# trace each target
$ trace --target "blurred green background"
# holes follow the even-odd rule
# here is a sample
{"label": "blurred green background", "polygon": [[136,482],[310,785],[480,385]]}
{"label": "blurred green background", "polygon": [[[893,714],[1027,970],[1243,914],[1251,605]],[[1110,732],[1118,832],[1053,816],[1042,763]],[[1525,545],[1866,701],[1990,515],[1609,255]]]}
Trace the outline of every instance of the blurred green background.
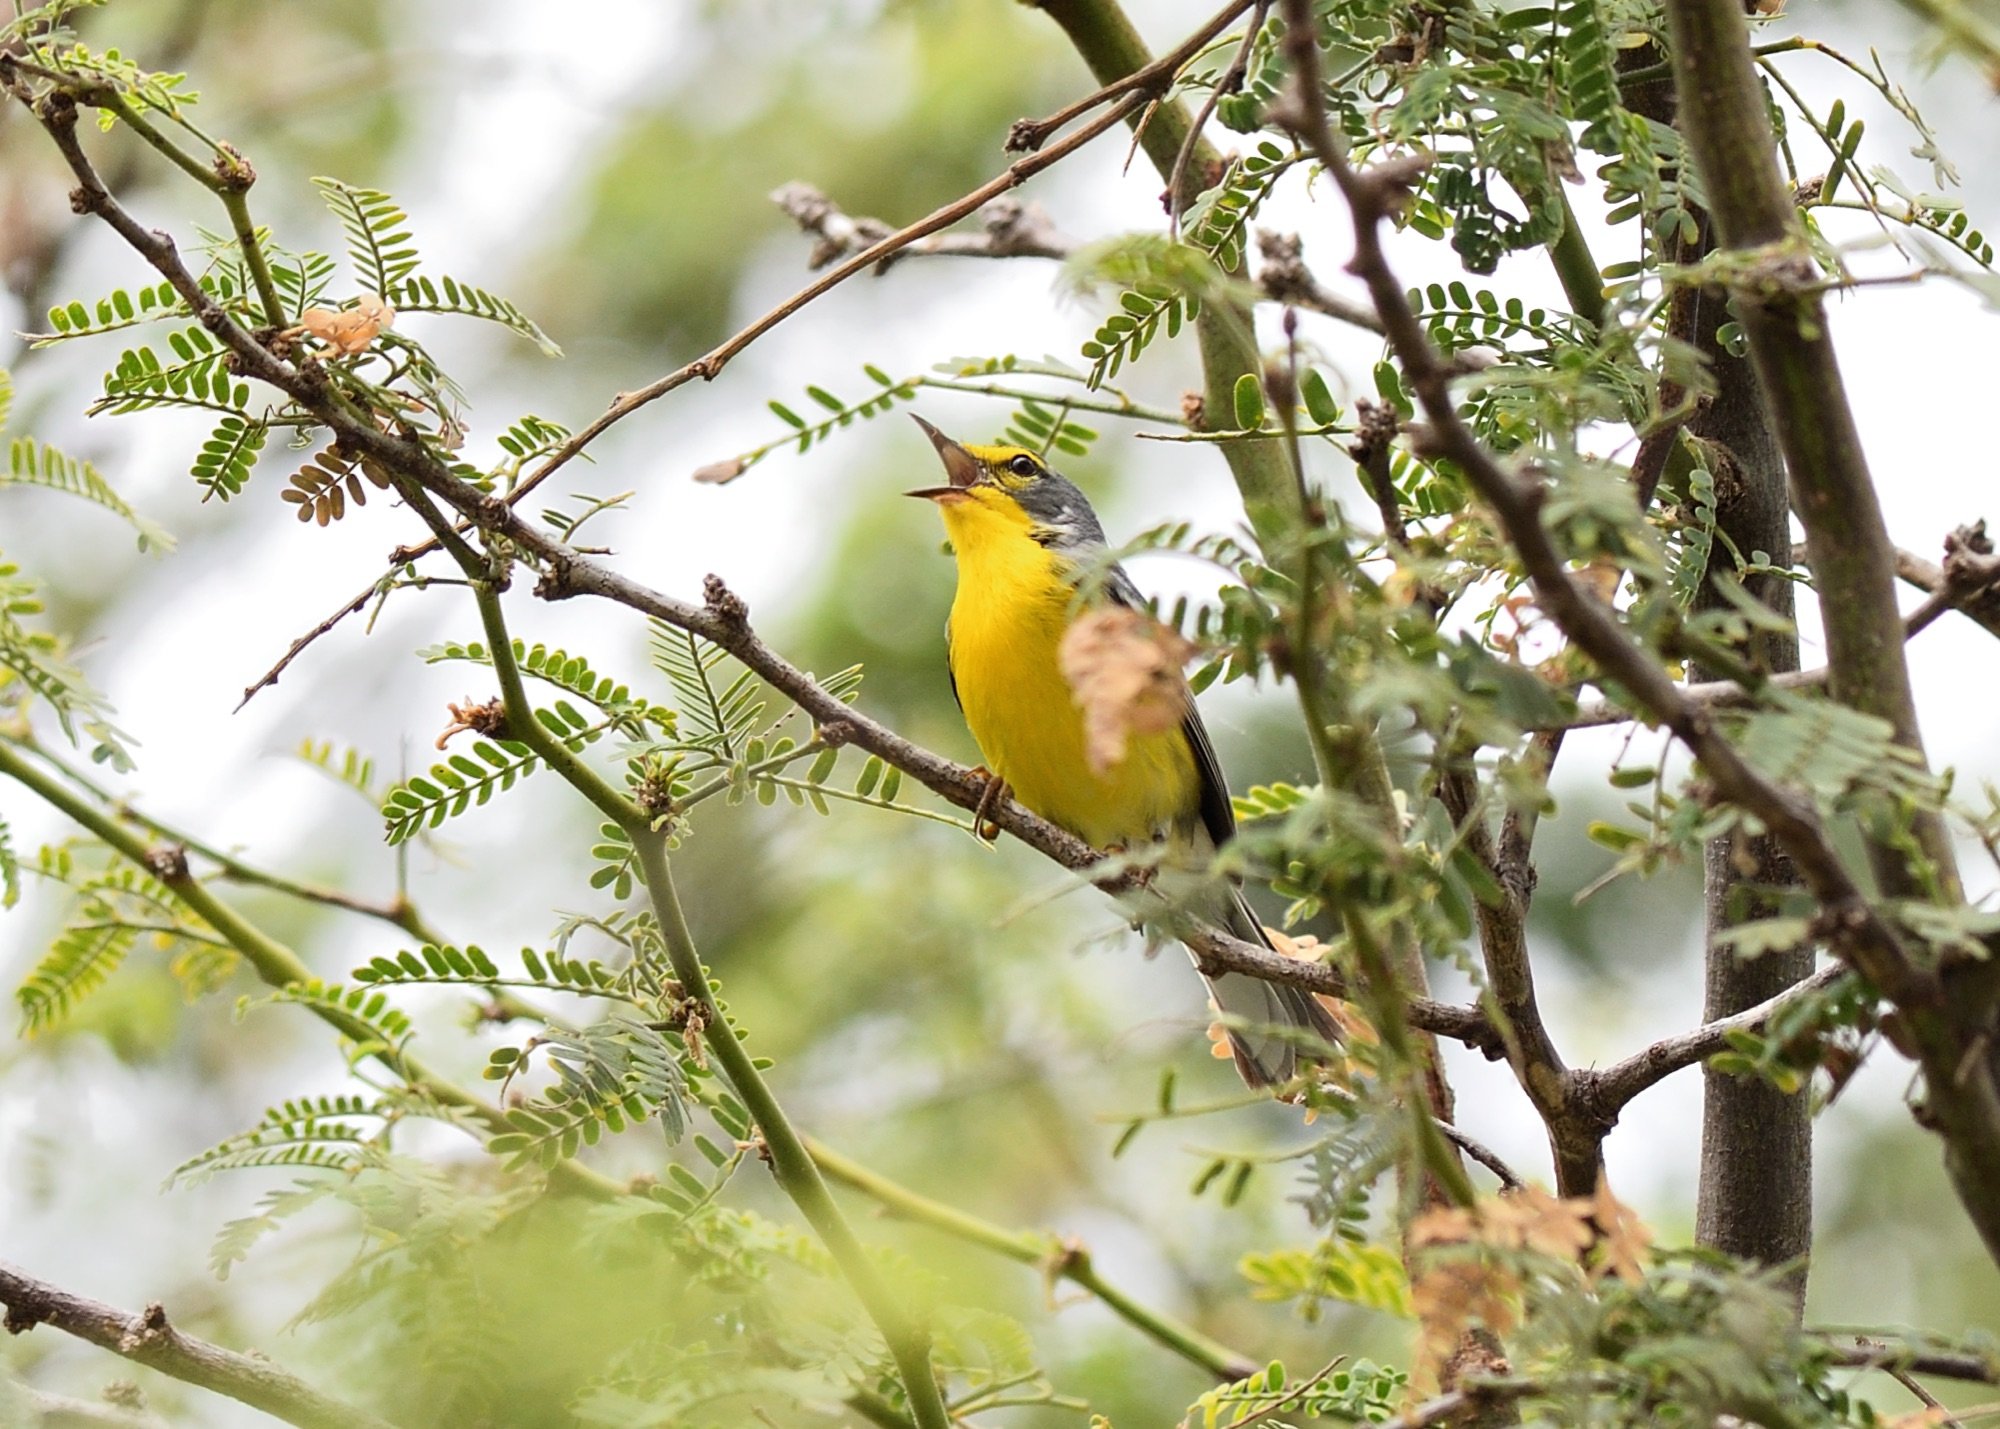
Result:
{"label": "blurred green background", "polygon": [[[84,22],[94,41],[194,75],[207,127],[252,156],[259,218],[293,246],[338,247],[307,178],[322,173],[396,193],[431,264],[513,297],[568,351],[556,362],[494,328],[412,319],[474,395],[474,450],[525,410],[579,426],[616,393],[681,364],[802,283],[807,245],[765,196],[788,179],[815,182],[848,211],[905,223],[999,171],[1007,126],[1090,87],[1052,24],[1010,0],[551,6],[520,0],[379,4],[121,0]],[[800,1125],[907,1185],[1001,1223],[1077,1235],[1118,1282],[1258,1357],[1402,1356],[1407,1325],[1333,1305],[1317,1323],[1249,1299],[1236,1262],[1246,1250],[1310,1243],[1290,1163],[1262,1171],[1235,1212],[1188,1187],[1210,1152],[1300,1147],[1314,1134],[1272,1106],[1152,1128],[1111,1160],[1121,1115],[1150,1106],[1162,1065],[1178,1066],[1186,1099],[1231,1095],[1231,1070],[1208,1056],[1198,984],[1175,951],[1147,961],[1112,909],[1021,848],[986,849],[939,826],[850,809],[826,819],[753,805],[707,811],[680,857],[695,930]],[[364,585],[415,522],[381,502],[324,532],[283,519],[279,449],[242,499],[200,507],[184,469],[201,427],[165,418],[83,424],[76,415],[115,348],[79,345],[30,354],[0,337],[20,390],[13,422],[94,459],[135,503],[182,538],[171,558],[139,557],[112,521],[35,492],[0,492],[0,548],[49,582],[53,622],[90,642],[85,661],[143,747],[131,790],[151,810],[270,865],[386,896],[397,874],[374,813],[286,755],[308,736],[358,746],[388,772],[421,766],[470,672],[413,660],[420,645],[476,635],[471,607],[452,589],[399,593],[370,631],[348,621],[240,714],[237,695],[298,633]],[[928,479],[928,448],[900,417],[847,432],[805,460],[782,454],[724,489],[691,484],[695,467],[777,435],[764,403],[818,383],[859,396],[863,361],[903,375],[955,355],[1073,354],[1097,318],[1039,261],[914,260],[847,286],[753,348],[714,383],[687,388],[615,428],[562,489],[634,500],[591,528],[625,570],[680,595],[721,571],[777,646],[813,669],[866,664],[865,707],[934,749],[972,758],[943,678],[941,628],[953,580],[932,512],[895,494]],[[209,1238],[287,1173],[249,1173],[162,1196],[163,1174],[286,1095],[342,1087],[344,1067],[319,1027],[282,1008],[234,1016],[234,988],[191,1007],[143,952],[60,1035],[0,1045],[0,1253],[67,1287],[127,1305],[163,1298],[190,1329],[367,1380],[371,1358],[336,1322],[277,1333],[352,1249],[339,1217],[304,1218],[219,1285],[204,1270]],[[1936,1149],[1900,1105],[1907,1070],[1885,1051],[1821,1122],[1812,1320],[1959,1329],[2000,1322],[2000,1284],[1944,1185]],[[1574,740],[1543,842],[1535,940],[1554,1031],[1572,1061],[1608,1060],[1696,1019],[1698,876],[1691,869],[1573,901],[1605,865],[1581,831],[1614,805],[1599,772],[1625,734]],[[1857,298],[1837,318],[1867,434],[1893,454],[1892,529],[1921,550],[1987,498],[1943,433],[1900,428],[1915,363],[1933,394],[1987,379],[1947,354],[1991,345],[1990,322],[1961,294]],[[543,942],[559,911],[602,906],[585,884],[591,815],[550,781],[533,781],[410,856],[408,892],[454,939],[502,949]],[[1058,1384],[1127,1428],[1174,1422],[1203,1379],[1094,1305],[931,1231],[869,1221],[957,1300],[1008,1310],[1031,1326]],[[46,304],[138,280],[133,261],[101,233],[77,230],[41,138],[13,112],[0,117],[0,330],[35,328]],[[1115,430],[1075,469],[1118,539],[1170,515],[1229,525],[1234,497],[1219,459]],[[1635,1103],[1609,1145],[1614,1182],[1671,1245],[1690,1235],[1699,1085],[1687,1074]],[[1924,64],[1923,37],[1888,4],[1814,9],[1814,34],[1884,49],[1953,151],[1978,164],[1993,102],[1963,70]],[[1972,780],[1997,773],[1989,701],[1968,683],[1990,653],[1947,620],[1914,651],[1934,758]],[[1158,182],[1112,137],[1027,190],[1072,235],[1159,226]],[[1222,688],[1204,702],[1236,787],[1310,769],[1283,692]],[[606,1282],[523,1251],[504,1304],[584,1333],[607,1303],[645,1305],[646,1276]],[[329,977],[402,944],[383,927],[243,892],[237,900]],[[1546,1178],[1546,1148],[1503,1068],[1454,1056],[1463,1123],[1532,1177]],[[562,644],[639,683],[645,631],[621,611],[515,601],[516,634]],[[45,1332],[0,1346],[0,1367],[87,1395],[126,1368]],[[212,215],[114,135],[106,159],[144,219],[186,234]],[[56,925],[58,899],[35,887],[0,923],[0,973],[18,982]],[[464,1031],[460,999],[422,1002],[426,1054],[472,1077],[499,1034]],[[1304,230],[1323,274],[1337,274],[1339,215],[1292,190],[1269,221]],[[1129,379],[1136,394],[1168,407],[1196,380],[1187,349],[1159,349]],[[255,1415],[148,1378],[148,1394],[175,1424],[253,1424]],[[919,408],[948,430],[983,439],[1005,422],[1004,405],[929,395]],[[641,1131],[595,1153],[619,1174],[658,1168],[658,1137]],[[66,831],[9,787],[0,805],[26,845]],[[1158,559],[1134,567],[1150,589],[1213,590],[1202,569]],[[1310,339],[1363,384],[1373,349],[1331,327]],[[1155,44],[1185,32],[1200,5],[1137,6]],[[1975,219],[2000,211],[2000,174],[1968,169]],[[1546,295],[1550,278],[1519,258],[1501,271],[1512,291]],[[780,1219],[791,1213],[754,1173],[736,1191]],[[1406,275],[1444,273],[1447,253],[1413,244]],[[1337,494],[1349,481],[1329,449],[1323,475]],[[1029,1410],[1018,1423],[1079,1423],[1075,1416]]]}

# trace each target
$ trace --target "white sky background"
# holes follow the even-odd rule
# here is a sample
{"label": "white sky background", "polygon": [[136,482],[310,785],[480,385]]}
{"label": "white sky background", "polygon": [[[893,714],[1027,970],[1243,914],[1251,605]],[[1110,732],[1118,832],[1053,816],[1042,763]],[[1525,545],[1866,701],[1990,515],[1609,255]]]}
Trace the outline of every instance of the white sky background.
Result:
{"label": "white sky background", "polygon": [[[353,872],[363,888],[387,891],[389,862],[365,811],[330,807],[315,776],[280,756],[306,735],[335,736],[385,755],[408,737],[412,765],[426,761],[444,702],[480,684],[466,669],[426,670],[396,655],[472,625],[459,601],[402,595],[366,641],[351,621],[239,715],[239,692],[303,629],[361,586],[413,523],[379,501],[332,533],[275,521],[276,441],[252,492],[254,540],[233,519],[193,508],[183,460],[197,436],[151,419],[80,432],[51,417],[40,429],[80,451],[106,453],[121,490],[183,538],[184,556],[146,568],[147,595],[112,610],[92,669],[141,743],[138,788],[151,810],[287,869]],[[793,593],[814,590],[828,513],[932,479],[928,447],[914,430],[846,439],[804,462],[781,455],[728,489],[688,482],[692,468],[773,434],[763,401],[817,379],[855,391],[860,361],[913,373],[978,339],[980,351],[1071,354],[1096,324],[1097,307],[1054,295],[1047,264],[911,261],[882,281],[858,278],[751,348],[715,385],[689,387],[616,427],[566,490],[639,492],[633,512],[596,533],[617,545],[620,568],[680,595],[694,594],[703,571],[722,571],[778,641]],[[509,293],[509,268],[548,244],[542,224],[589,175],[576,156],[664,85],[699,84],[700,60],[683,47],[684,16],[642,0],[606,0],[579,12],[530,0],[435,1],[411,9],[411,46],[480,57],[476,82],[427,88],[432,155],[418,172],[345,176],[394,191],[410,211],[431,266]],[[1994,317],[1963,289],[1937,284],[1862,292],[1833,306],[1843,370],[1896,541],[1935,558],[1944,531],[1995,509],[1984,426],[1994,400]],[[0,1177],[0,1226],[43,1267],[89,1266],[82,1289],[134,1303],[188,1272],[210,1230],[249,1199],[242,1186],[130,1202],[120,1180],[47,1186],[16,1170]],[[161,1167],[239,1126],[242,1110],[329,1074],[321,1058],[230,1092],[201,1127],[161,1116],[145,1078],[80,1042],[52,1067],[0,1083],[0,1142],[30,1164],[58,1109],[83,1092],[91,1132],[139,1166]],[[1958,769],[1961,789],[1998,776],[1990,635],[1948,615],[1910,647],[1933,765]],[[1609,1059],[1697,1019],[1699,979],[1682,963],[1632,971],[1628,1015],[1605,1018],[1601,992],[1542,982],[1556,1037],[1575,1060]],[[1687,1073],[1637,1103],[1609,1144],[1613,1175],[1649,1214],[1690,1203],[1699,1080]],[[1083,236],[1158,225],[1157,179],[1141,161],[1116,182],[1125,142],[1113,136],[1027,188],[1067,232]],[[530,408],[579,426],[609,397],[483,357],[506,336],[432,318],[423,330],[491,417]],[[1236,498],[1212,452],[1161,444],[1131,458],[1149,473],[1103,511],[1115,541],[1171,513],[1216,525],[1234,519]],[[573,890],[552,872],[498,888],[469,874],[427,873],[422,898],[441,922],[491,946],[519,946]],[[0,504],[0,545],[71,593],[88,596],[94,563],[126,560],[124,535],[64,507]],[[1961,67],[1927,77],[1907,49],[1884,48],[1890,73],[1908,82],[1949,153],[1976,167],[1989,154],[1994,102]],[[1464,1124],[1532,1173],[1547,1174],[1540,1126],[1508,1079],[1487,1069],[1458,1078]],[[1869,118],[1871,159],[1923,182],[1895,120],[1832,67],[1794,55],[1787,73],[1820,104],[1838,93]],[[583,604],[542,610],[518,602],[519,634],[607,654],[637,641],[626,617]],[[1345,287],[1346,216],[1336,202],[1303,203],[1292,185],[1260,223],[1304,232],[1316,271]],[[777,217],[741,289],[736,316],[745,321],[802,283],[805,245]],[[531,786],[456,836],[467,848],[501,850],[532,837],[559,794]],[[1829,1146],[1900,1096],[1908,1069],[1885,1053],[1819,1130]],[[94,238],[61,281],[65,296],[130,280],[127,258]],[[1372,340],[1311,318],[1304,331],[1366,392]],[[1170,405],[1190,377],[1186,352],[1148,356],[1127,379],[1138,395]],[[11,985],[38,951],[47,923],[18,913],[0,920],[0,965]],[[999,419],[991,404],[927,393],[919,408],[946,429],[982,433]],[[1411,239],[1392,250],[1406,283],[1460,276],[1449,249]],[[1533,253],[1507,262],[1490,286],[1561,303],[1548,265]],[[17,792],[0,791],[19,845],[62,836],[61,825]],[[2000,170],[1972,167],[1966,201],[1981,228],[2000,228]],[[1150,559],[1134,569],[1149,589],[1202,591],[1192,564]],[[1209,4],[1146,6],[1149,38],[1170,41]],[[26,427],[59,366],[35,362],[22,372],[16,427]],[[342,969],[382,949],[369,929],[346,926],[347,947],[321,949],[322,969]],[[1880,1314],[1917,1316],[1917,1290],[1881,1266]],[[1564,763],[1591,772],[1622,735],[1574,739]],[[1145,1256],[1143,1242],[1092,1225],[1101,1261]],[[633,387],[695,354],[666,353],[610,382]],[[1228,727],[1243,709],[1235,690],[1209,696],[1210,722]],[[1839,44],[1847,15],[1804,12],[1809,30]],[[1591,235],[1599,263],[1616,262],[1630,229]],[[1811,599],[1801,606],[1807,665],[1822,662]],[[1885,7],[1863,17],[1879,35],[1906,23]],[[1808,173],[1825,167],[1809,136],[1794,143]],[[72,355],[78,372],[103,360],[96,348]]]}

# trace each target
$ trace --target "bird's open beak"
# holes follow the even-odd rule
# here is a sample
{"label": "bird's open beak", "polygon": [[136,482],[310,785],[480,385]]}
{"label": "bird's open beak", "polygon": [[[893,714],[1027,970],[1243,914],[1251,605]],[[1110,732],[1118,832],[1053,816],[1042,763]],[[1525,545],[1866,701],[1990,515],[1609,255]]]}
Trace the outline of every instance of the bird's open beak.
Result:
{"label": "bird's open beak", "polygon": [[949,484],[942,487],[925,488],[909,491],[905,495],[933,500],[947,499],[960,495],[978,479],[981,469],[979,461],[961,445],[951,439],[923,418],[912,414],[913,419],[930,439],[945,468]]}

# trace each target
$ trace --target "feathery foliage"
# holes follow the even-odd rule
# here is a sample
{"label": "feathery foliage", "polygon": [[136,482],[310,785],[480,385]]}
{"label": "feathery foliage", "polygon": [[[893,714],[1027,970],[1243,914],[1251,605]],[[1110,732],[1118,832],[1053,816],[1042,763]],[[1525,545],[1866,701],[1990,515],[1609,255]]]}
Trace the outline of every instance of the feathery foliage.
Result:
{"label": "feathery foliage", "polygon": [[[644,738],[649,728],[669,737],[677,731],[674,711],[633,695],[627,685],[594,670],[583,657],[543,645],[517,640],[513,642],[514,660],[523,673],[596,706],[611,722],[613,728],[630,739]],[[419,657],[432,664],[448,661],[464,661],[491,667],[491,654],[480,642],[444,642],[419,651]]]}
{"label": "feathery foliage", "polygon": [[470,317],[495,322],[534,343],[546,356],[560,357],[563,351],[545,332],[514,304],[482,288],[442,275],[435,282],[427,276],[411,274],[391,283],[380,292],[401,313],[436,313]]}
{"label": "feathery foliage", "polygon": [[[475,740],[471,755],[453,754],[448,761],[432,765],[428,776],[416,775],[392,787],[382,804],[382,812],[389,841],[395,845],[484,803],[540,768],[540,760],[525,744],[504,738],[497,741]],[[570,703],[558,700],[552,708],[534,710],[534,716],[571,750],[580,748],[599,739],[615,725],[609,718],[593,723]]]}
{"label": "feathery foliage", "polygon": [[64,644],[56,636],[24,625],[22,619],[42,614],[39,583],[23,575],[19,566],[0,555],[0,706],[22,704],[29,696],[43,701],[55,716],[63,732],[73,744],[90,738],[92,761],[128,769],[132,762],[124,734],[110,723],[111,707],[66,655]]}
{"label": "feathery foliage", "polygon": [[[1249,280],[1246,237],[1274,195],[1327,189],[1296,142],[1285,19],[1258,5],[1255,34],[1219,35],[1173,74],[1173,96],[1213,101],[1242,152],[1189,170],[1200,193],[1161,229],[1084,245],[1069,280],[1115,294],[1081,359],[956,358],[904,379],[875,366],[767,404],[781,431],[695,475],[725,483],[780,450],[804,456],[933,390],[1001,402],[1000,438],[1059,460],[1088,456],[1105,416],[1291,461],[1301,512],[1276,535],[1166,521],[1125,548],[1200,561],[1218,586],[1162,612],[1203,649],[1195,688],[1221,678],[1298,689],[1316,772],[1277,771],[1232,800],[1243,827],[1211,871],[1265,887],[1329,938],[1270,941],[1337,967],[1362,1005],[1335,1008],[1348,1037],[1297,1094],[1312,1130],[1193,1149],[1184,1182],[1205,1217],[1286,1195],[1312,1229],[1240,1254],[1238,1295],[1297,1312],[1407,1318],[1418,1337],[1406,1368],[1347,1360],[1305,1377],[1282,1356],[1200,1395],[1184,1422],[1221,1426],[1390,1420],[1472,1343],[1513,1368],[1479,1392],[1528,1419],[1618,1425],[1739,1418],[1806,1428],[1880,1422],[1793,1316],[1778,1276],[1706,1255],[1658,1256],[1614,1195],[1481,1197],[1452,1183],[1419,1080],[1432,1068],[1380,963],[1448,962],[1471,973],[1485,1032],[1518,1070],[1531,1021],[1500,1029],[1505,967],[1473,970],[1472,941],[1525,910],[1533,820],[1550,810],[1546,745],[1589,687],[1625,695],[1556,634],[1461,464],[1443,458],[1397,355],[1345,370],[1300,309],[1276,348],[1208,377],[1228,411],[1150,408],[1108,384],[1148,351],[1269,301]],[[223,877],[396,925],[416,946],[368,953],[343,983],[302,977],[257,1000],[315,1013],[341,1036],[351,1081],[287,1101],[174,1169],[174,1184],[279,1166],[303,1174],[224,1227],[212,1259],[220,1276],[306,1215],[338,1218],[357,1251],[298,1314],[300,1324],[337,1318],[412,1422],[745,1423],[825,1414],[915,1423],[909,1384],[818,1240],[745,1207],[737,1170],[769,1160],[791,1185],[782,1117],[734,1055],[747,1036],[700,967],[650,861],[727,805],[861,806],[973,827],[903,794],[903,775],[696,635],[656,622],[650,675],[625,679],[561,648],[487,632],[420,651],[425,662],[508,666],[557,692],[548,709],[454,704],[440,762],[385,789],[357,750],[309,740],[300,757],[378,808],[394,846],[504,795],[545,762],[520,735],[544,733],[584,760],[556,762],[597,804],[578,904],[515,961],[433,932],[411,903],[403,854],[393,900],[327,894],[188,841]],[[1642,0],[1409,8],[1387,0],[1316,0],[1327,109],[1358,166],[1419,154],[1395,220],[1491,283],[1439,280],[1408,293],[1473,433],[1528,479],[1559,560],[1653,657],[1736,668],[1753,637],[1788,629],[1742,582],[1795,574],[1726,535],[1728,465],[1696,436],[1671,441],[1657,510],[1632,500],[1631,449],[1701,407],[1710,380],[1675,317],[1684,295],[1757,281],[1741,256],[1695,253],[1710,200],[1681,133],[1631,107],[1664,25]],[[333,439],[328,413],[352,413],[497,502],[581,453],[566,425],[532,414],[489,426],[404,318],[470,316],[560,351],[509,298],[422,268],[410,215],[385,191],[319,178],[349,261],[286,246],[245,216],[248,160],[192,125],[185,81],[84,43],[58,3],[0,23],[10,79],[171,145],[232,220],[185,242],[212,308],[153,278],[52,308],[38,346],[123,335],[92,413],[204,412],[208,434],[188,463],[203,500],[241,496],[276,430],[299,463],[277,498],[324,528],[393,483],[415,505],[418,488]],[[1777,41],[1756,52],[1808,232],[1799,254],[1832,286],[1879,231],[1920,265],[1992,294],[1992,245],[1962,207],[1871,162],[1883,136],[1837,102],[1819,114],[1787,77],[1794,63],[1839,63],[1911,130],[1939,188],[1951,175],[1924,122],[1880,69]],[[283,956],[204,903],[164,829],[139,844],[52,846],[27,868],[71,899],[59,933],[16,993],[27,1033],[60,1027],[140,947],[156,949],[192,997],[250,965],[272,985],[292,977]],[[1897,852],[1950,792],[1879,720],[1814,692],[1755,688],[1711,718],[1751,767],[1826,821]],[[1010,1409],[1085,1411],[1013,1318],[952,1303],[959,1287],[889,1251],[879,1269],[922,1313],[954,1421],[981,1425]],[[1767,830],[1671,761],[1636,751],[1604,772],[1622,810],[1591,825],[1602,882],[1696,864],[1714,841]],[[1894,1027],[1876,990],[1851,973],[1732,1033],[1706,1065],[1792,1091],[1845,1076]],[[104,762],[128,763],[105,706],[45,624],[33,580],[0,564],[0,702],[39,707]],[[905,1192],[870,1192],[945,1231],[1073,1281],[1209,1373],[1242,1358],[1104,1288],[1083,1246],[991,1228]],[[2000,916],[1957,898],[1865,897],[1927,969],[1991,955]],[[476,518],[443,543],[478,586],[561,593],[562,556]],[[419,1011],[458,1001],[498,1097],[473,1096],[407,1054]],[[0,485],[43,485],[109,509],[164,549],[98,468],[20,435]],[[1828,929],[1814,899],[1781,892],[1712,946],[1745,959],[1799,948]],[[1119,1118],[1118,1157],[1152,1124],[1242,1108],[1185,1099],[1169,1071],[1151,1108]],[[1564,197],[1579,182],[1609,219],[1623,260],[1598,270]],[[630,499],[567,489],[540,516],[563,540]],[[261,392],[229,322],[327,396]],[[1514,292],[1514,266],[1548,248],[1576,312]],[[142,822],[73,770],[97,841]],[[377,593],[459,582],[405,547]],[[409,1122],[470,1138],[457,1156],[415,1160]],[[811,1052],[872,1073],[873,1043],[830,1037]],[[22,865],[0,820],[0,905],[18,900]],[[732,868],[687,861],[719,889],[696,923],[725,912]],[[810,1017],[856,1015],[826,988],[801,987]],[[1968,813],[1964,824],[1992,848],[2000,815]],[[1142,848],[1094,872],[1164,867]],[[1344,449],[1371,501],[1349,510]],[[853,702],[855,666],[818,683]],[[1804,151],[1824,152],[1824,179],[1798,178]],[[880,937],[827,919],[816,938]],[[1396,787],[1363,788],[1382,753]],[[787,954],[778,918],[751,927]],[[1037,1049],[1018,1075],[1053,1082]],[[598,1198],[543,1195],[566,1180]],[[0,740],[34,758],[19,724]]]}
{"label": "feathery foliage", "polygon": [[352,185],[334,178],[322,176],[312,179],[327,206],[341,226],[347,242],[350,261],[362,289],[389,299],[392,289],[416,270],[419,258],[408,227],[409,217],[386,192]]}

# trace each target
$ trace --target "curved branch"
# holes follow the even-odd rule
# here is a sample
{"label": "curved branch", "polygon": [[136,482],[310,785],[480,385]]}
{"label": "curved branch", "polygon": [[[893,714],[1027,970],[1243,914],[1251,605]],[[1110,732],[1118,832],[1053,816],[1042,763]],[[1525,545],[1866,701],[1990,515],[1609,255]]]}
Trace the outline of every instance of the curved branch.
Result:
{"label": "curved branch", "polygon": [[432,502],[427,491],[399,469],[393,475],[404,496],[457,561],[472,589],[491,652],[509,728],[573,789],[624,830],[637,856],[662,944],[684,994],[700,1004],[704,1025],[721,1029],[706,1045],[752,1118],[777,1181],[817,1235],[882,1336],[896,1363],[918,1429],[948,1429],[949,1418],[932,1361],[929,1329],[890,1288],[831,1197],[815,1163],[750,1054],[723,1014],[683,913],[667,856],[667,835],[655,828],[653,818],[538,723],[527,696],[499,597],[508,580],[504,560],[471,549]]}
{"label": "curved branch", "polygon": [[1614,1117],[1626,1104],[1673,1073],[1702,1062],[1727,1049],[1731,1033],[1760,1033],[1776,1015],[1798,1001],[1814,996],[1848,973],[1847,966],[1835,963],[1757,1005],[1656,1042],[1607,1068],[1577,1072],[1580,1083],[1608,1115]]}
{"label": "curved branch", "polygon": [[43,1323],[159,1372],[256,1408],[300,1429],[395,1429],[393,1422],[326,1394],[261,1356],[247,1355],[186,1335],[170,1324],[164,1308],[156,1301],[136,1315],[64,1290],[0,1261],[0,1305],[5,1305],[5,1330],[20,1335]]}
{"label": "curved branch", "polygon": [[875,1200],[889,1213],[930,1227],[1023,1264],[1040,1268],[1051,1279],[1067,1280],[1098,1298],[1108,1309],[1151,1338],[1224,1381],[1238,1381],[1258,1371],[1259,1364],[1171,1317],[1144,1306],[1103,1280],[1083,1246],[1034,1231],[1010,1231],[971,1214],[919,1194],[809,1138],[807,1148],[824,1175]]}

